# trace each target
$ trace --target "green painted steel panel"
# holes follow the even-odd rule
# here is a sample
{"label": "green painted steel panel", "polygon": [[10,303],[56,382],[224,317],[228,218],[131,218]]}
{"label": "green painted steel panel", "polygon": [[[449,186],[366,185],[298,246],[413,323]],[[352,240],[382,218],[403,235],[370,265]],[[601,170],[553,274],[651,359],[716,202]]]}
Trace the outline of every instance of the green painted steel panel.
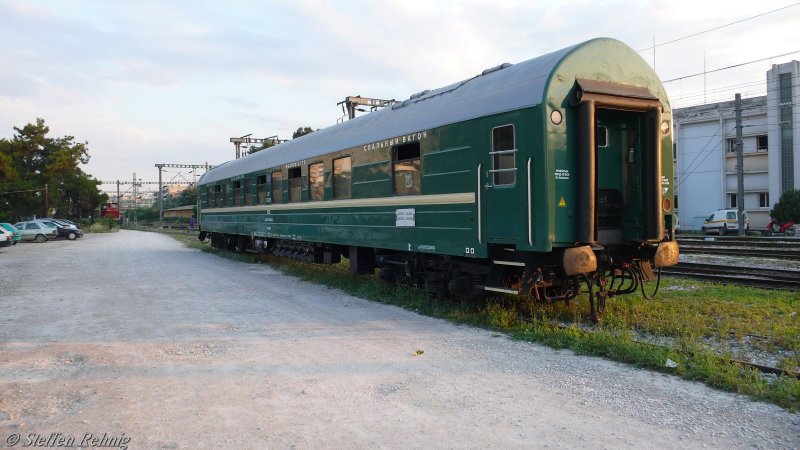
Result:
{"label": "green painted steel panel", "polygon": [[[576,138],[568,130],[575,129],[577,114],[569,102],[577,77],[646,87],[663,105],[662,121],[671,122],[671,111],[663,88],[652,70],[635,51],[616,41],[600,39],[578,46],[563,55],[548,75],[541,104],[399,136],[384,136],[381,141],[369,142],[273,168],[262,168],[242,175],[250,181],[279,169],[283,174],[283,202],[275,202],[271,211],[235,212],[230,208],[216,208],[209,211],[205,187],[217,184],[200,185],[202,230],[213,232],[287,238],[401,250],[425,251],[461,256],[473,249],[476,257],[486,257],[488,243],[508,245],[520,250],[551,251],[553,247],[574,245],[576,232]],[[307,165],[322,161],[325,172],[325,200],[333,206],[341,204],[332,200],[332,161],[345,155],[352,158],[352,201],[383,198],[393,201],[386,205],[331,207],[320,208],[315,202],[308,203]],[[392,147],[419,141],[421,161],[421,196],[393,196]],[[492,129],[505,124],[514,124],[516,145],[515,183],[510,186],[492,186]],[[635,186],[632,177],[614,163],[624,156],[624,147],[619,143],[618,148],[598,165],[604,173],[603,183],[626,192]],[[672,198],[672,152],[671,135],[662,135],[662,167],[664,198]],[[288,195],[287,169],[298,165],[303,167],[303,203],[287,204]],[[453,194],[472,194],[473,202],[453,204],[418,204],[420,199]],[[397,226],[397,210],[415,208],[416,224],[412,227]],[[564,119],[558,125],[549,118],[556,109]],[[636,221],[636,211],[631,208],[627,218]],[[637,232],[632,228],[625,231],[632,239]],[[633,204],[641,201],[634,198],[635,191],[630,198]]]}

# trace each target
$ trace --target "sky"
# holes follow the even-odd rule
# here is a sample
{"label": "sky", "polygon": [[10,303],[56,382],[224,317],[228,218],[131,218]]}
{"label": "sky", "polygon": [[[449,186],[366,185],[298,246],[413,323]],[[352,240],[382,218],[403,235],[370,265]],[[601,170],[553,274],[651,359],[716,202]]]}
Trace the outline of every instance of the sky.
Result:
{"label": "sky", "polygon": [[[414,93],[447,85],[504,62],[516,63],[596,37],[615,37],[638,51],[664,81],[791,52],[795,53],[702,76],[665,82],[673,108],[732,99],[737,91],[745,97],[764,95],[766,72],[772,65],[800,58],[800,3],[794,1],[480,0],[282,1],[0,0],[0,138],[13,138],[15,128],[44,117],[53,137],[71,135],[79,142],[88,142],[90,160],[83,170],[103,181],[140,179],[153,182],[159,178],[155,164],[219,164],[236,156],[229,138],[239,136],[290,138],[297,127],[327,128],[344,116],[339,103],[348,95],[402,100]],[[165,169],[164,181],[192,180],[190,169]],[[742,22],[674,42],[670,41],[738,21]]]}

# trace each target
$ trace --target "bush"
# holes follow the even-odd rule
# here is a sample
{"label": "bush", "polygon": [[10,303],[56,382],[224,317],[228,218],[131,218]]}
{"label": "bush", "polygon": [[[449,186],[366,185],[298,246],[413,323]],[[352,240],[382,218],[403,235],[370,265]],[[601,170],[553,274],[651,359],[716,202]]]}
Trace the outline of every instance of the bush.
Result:
{"label": "bush", "polygon": [[106,228],[110,230],[119,227],[119,223],[118,223],[117,219],[115,219],[110,217],[106,217],[101,220],[101,224]]}
{"label": "bush", "polygon": [[790,190],[783,193],[778,201],[770,212],[771,217],[780,223],[792,221],[795,222],[800,222],[800,190]]}

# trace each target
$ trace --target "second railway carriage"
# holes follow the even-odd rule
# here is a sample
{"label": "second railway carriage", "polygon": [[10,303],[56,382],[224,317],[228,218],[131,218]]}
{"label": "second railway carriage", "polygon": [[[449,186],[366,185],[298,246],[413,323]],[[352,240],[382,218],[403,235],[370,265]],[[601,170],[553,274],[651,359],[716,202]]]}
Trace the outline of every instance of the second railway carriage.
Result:
{"label": "second railway carriage", "polygon": [[308,261],[332,263],[349,257],[352,271],[366,274],[378,267],[386,278],[407,280],[434,290],[468,296],[491,290],[554,300],[574,297],[583,285],[589,286],[591,305],[613,294],[635,291],[641,282],[654,278],[652,268],[678,263],[678,248],[673,239],[672,113],[662,84],[647,63],[624,43],[602,37],[516,64],[504,64],[447,87],[421,92],[389,107],[226,163],[207,172],[199,182],[201,236],[219,247],[261,250]]}

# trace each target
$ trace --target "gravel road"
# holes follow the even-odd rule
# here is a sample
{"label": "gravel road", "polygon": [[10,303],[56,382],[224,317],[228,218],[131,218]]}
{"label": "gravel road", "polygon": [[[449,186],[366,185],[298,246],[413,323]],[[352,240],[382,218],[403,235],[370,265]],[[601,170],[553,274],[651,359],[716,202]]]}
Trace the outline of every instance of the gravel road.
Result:
{"label": "gravel road", "polygon": [[91,234],[75,242],[26,243],[0,250],[0,445],[51,442],[61,438],[90,449],[103,443],[130,448],[527,448],[800,448],[800,415],[693,383],[599,359],[514,341],[489,331],[454,325],[393,307],[364,301],[325,287],[299,281],[262,265],[243,264],[184,247],[166,235],[126,231],[113,234]]}

